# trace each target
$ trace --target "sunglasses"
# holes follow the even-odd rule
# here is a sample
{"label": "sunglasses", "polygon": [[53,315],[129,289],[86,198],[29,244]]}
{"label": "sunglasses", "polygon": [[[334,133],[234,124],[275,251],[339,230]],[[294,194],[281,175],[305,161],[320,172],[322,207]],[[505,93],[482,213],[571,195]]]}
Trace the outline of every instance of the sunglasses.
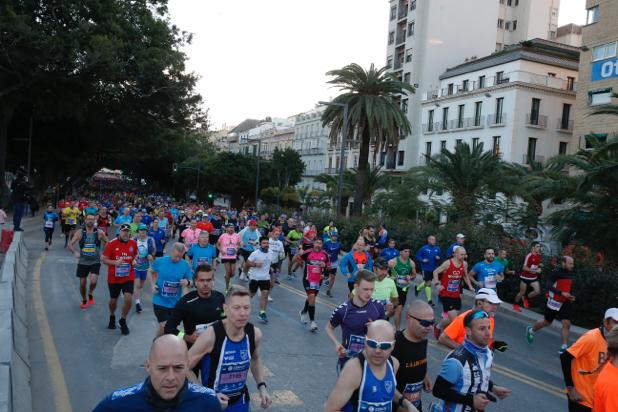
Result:
{"label": "sunglasses", "polygon": [[475,319],[490,318],[489,314],[487,312],[483,311],[478,311],[480,312],[475,313],[472,319],[475,320]]}
{"label": "sunglasses", "polygon": [[407,315],[419,322],[419,324],[423,327],[429,327],[434,325],[436,321],[432,319],[433,320],[430,320],[420,319],[411,315]]}
{"label": "sunglasses", "polygon": [[366,338],[366,344],[371,348],[375,349],[386,350],[390,349],[394,346],[395,342],[396,341],[392,341],[380,342],[373,339]]}

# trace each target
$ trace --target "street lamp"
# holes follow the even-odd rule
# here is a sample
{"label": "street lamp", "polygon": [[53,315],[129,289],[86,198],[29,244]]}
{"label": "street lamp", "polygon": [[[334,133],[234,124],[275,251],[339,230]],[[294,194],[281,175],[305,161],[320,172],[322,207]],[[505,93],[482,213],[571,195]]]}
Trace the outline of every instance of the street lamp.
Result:
{"label": "street lamp", "polygon": [[337,190],[336,205],[336,215],[338,215],[341,209],[341,203],[343,182],[344,166],[344,162],[345,148],[344,144],[347,136],[348,118],[348,104],[344,103],[329,102],[319,101],[318,104],[326,106],[337,106],[343,108],[343,122],[341,131],[342,137],[340,156],[339,171]]}

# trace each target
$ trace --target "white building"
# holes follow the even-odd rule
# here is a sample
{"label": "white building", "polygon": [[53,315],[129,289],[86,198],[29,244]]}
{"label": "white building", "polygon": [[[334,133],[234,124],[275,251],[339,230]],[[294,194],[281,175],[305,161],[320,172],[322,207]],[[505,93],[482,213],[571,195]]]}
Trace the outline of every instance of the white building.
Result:
{"label": "white building", "polygon": [[278,131],[288,130],[294,126],[293,118],[272,118],[268,117],[253,127],[239,132],[238,135],[239,136],[238,153],[257,155],[259,151],[261,153],[264,148],[263,143],[260,148],[257,144],[265,139],[269,139],[275,135]]}
{"label": "white building", "polygon": [[421,99],[428,91],[440,88],[439,74],[447,68],[478,56],[485,56],[508,45],[532,38],[552,38],[556,36],[559,0],[435,0],[428,1],[403,0],[391,0],[387,53],[387,64],[398,77],[416,87],[416,93],[401,100],[412,126],[412,134],[401,140],[397,153],[397,158],[386,162],[387,169],[404,170],[417,165],[421,130]]}
{"label": "white building", "polygon": [[328,172],[326,169],[327,161],[327,151],[329,143],[329,137],[330,129],[322,127],[322,122],[321,118],[324,108],[320,107],[301,113],[295,116],[294,137],[293,136],[292,148],[300,154],[301,158],[305,165],[305,171],[299,185],[317,187],[314,181],[315,176]]}
{"label": "white building", "polygon": [[557,33],[556,38],[553,40],[559,43],[570,45],[576,47],[582,47],[582,26],[571,23],[557,28]]}
{"label": "white building", "polygon": [[573,121],[576,85],[578,73],[579,48],[539,39],[534,40],[509,47],[500,52],[464,63],[448,70],[440,76],[439,87],[424,94],[421,106],[422,132],[420,137],[421,154],[417,159],[420,164],[426,160],[425,155],[438,154],[443,147],[452,151],[458,141],[463,141],[473,146],[483,142],[484,149],[499,153],[505,161],[527,164],[532,159],[542,162],[555,155],[577,151],[577,142],[573,141]]}

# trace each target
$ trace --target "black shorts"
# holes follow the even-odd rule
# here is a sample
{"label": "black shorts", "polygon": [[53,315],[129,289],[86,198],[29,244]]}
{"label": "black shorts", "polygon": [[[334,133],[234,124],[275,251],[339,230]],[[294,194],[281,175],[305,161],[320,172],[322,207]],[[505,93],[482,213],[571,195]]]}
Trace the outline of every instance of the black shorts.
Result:
{"label": "black shorts", "polygon": [[335,267],[331,267],[325,270],[327,275],[331,275],[336,276],[337,274],[337,266],[333,266]]}
{"label": "black shorts", "polygon": [[289,245],[284,245],[284,252],[286,256],[291,256],[289,257],[293,256],[291,254],[291,250]]}
{"label": "black shorts", "polygon": [[[398,293],[398,300],[400,305],[405,306],[407,297],[407,292],[408,294],[409,287],[408,287],[404,289],[397,286],[396,288]],[[413,285],[410,287],[414,287]]]}
{"label": "black shorts", "polygon": [[433,271],[423,271],[423,280],[426,281],[432,281],[433,279]]}
{"label": "black shorts", "polygon": [[237,260],[237,258],[229,258],[231,259],[222,258],[221,261],[221,263],[226,264],[226,263],[235,264]]}
{"label": "black shorts", "polygon": [[158,322],[160,323],[165,322],[171,318],[173,310],[173,308],[169,308],[162,306],[154,304],[153,305],[154,312]]}
{"label": "black shorts", "polygon": [[76,276],[79,278],[85,278],[90,274],[100,275],[99,274],[101,265],[102,264],[99,263],[95,264],[87,265],[83,264],[79,264],[77,265]]}
{"label": "black shorts", "polygon": [[238,250],[239,255],[243,257],[245,260],[246,261],[249,257],[251,255],[252,251],[248,251],[242,248]]}
{"label": "black shorts", "polygon": [[441,297],[440,296],[440,300],[442,304],[443,308],[443,312],[448,312],[453,310],[460,311],[462,305],[461,298]]}
{"label": "black shorts", "polygon": [[547,322],[552,323],[554,319],[565,320],[571,320],[572,306],[571,302],[564,302],[559,311],[554,310],[549,308],[550,307],[545,306],[544,318]]}
{"label": "black shorts", "polygon": [[527,279],[520,277],[520,281],[524,283],[529,286],[533,284],[535,282],[539,282],[538,278],[534,279]]}
{"label": "black shorts", "polygon": [[251,294],[253,294],[257,293],[258,288],[262,291],[271,289],[271,285],[270,280],[250,280],[249,285],[249,290]]}
{"label": "black shorts", "polygon": [[[319,289],[312,289],[310,288],[310,284],[306,276],[303,276],[303,281],[302,279],[303,286],[307,295],[312,294],[316,295],[319,293]],[[321,279],[319,284],[321,288],[322,283],[322,280]]]}
{"label": "black shorts", "polygon": [[108,283],[108,286],[111,299],[117,299],[122,291],[123,294],[133,294],[134,288],[134,281],[130,280],[123,283]]}

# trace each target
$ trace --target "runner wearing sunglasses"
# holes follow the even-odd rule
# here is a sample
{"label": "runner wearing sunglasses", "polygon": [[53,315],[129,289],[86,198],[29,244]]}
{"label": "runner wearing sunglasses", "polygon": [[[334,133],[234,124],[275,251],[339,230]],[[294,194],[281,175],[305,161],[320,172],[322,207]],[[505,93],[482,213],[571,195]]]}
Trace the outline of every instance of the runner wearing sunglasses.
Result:
{"label": "runner wearing sunglasses", "polygon": [[390,411],[394,399],[406,411],[413,412],[418,410],[406,399],[397,393],[395,376],[399,367],[399,361],[391,356],[395,344],[394,327],[384,320],[378,320],[368,325],[363,351],[345,365],[326,403],[325,412],[341,411],[348,412],[357,412],[370,410],[381,411]]}
{"label": "runner wearing sunglasses", "polygon": [[[422,410],[421,391],[430,392],[432,387],[431,381],[427,371],[427,338],[430,333],[435,322],[435,315],[432,307],[423,300],[415,300],[409,304],[405,312],[406,328],[402,331],[398,331],[395,336],[395,348],[392,354],[400,363],[400,367],[396,374],[397,390],[420,411]],[[400,408],[395,404],[392,409],[397,412],[405,412],[406,408]]]}
{"label": "runner wearing sunglasses", "polygon": [[490,401],[496,400],[490,391],[499,398],[504,399],[512,392],[508,389],[494,384],[490,379],[493,357],[492,352],[488,347],[490,336],[490,315],[486,312],[478,310],[473,310],[464,317],[464,325],[466,333],[466,337],[463,344],[448,354],[444,361],[433,388],[433,395],[441,401],[429,408],[433,411],[461,412],[474,410],[485,411]]}

